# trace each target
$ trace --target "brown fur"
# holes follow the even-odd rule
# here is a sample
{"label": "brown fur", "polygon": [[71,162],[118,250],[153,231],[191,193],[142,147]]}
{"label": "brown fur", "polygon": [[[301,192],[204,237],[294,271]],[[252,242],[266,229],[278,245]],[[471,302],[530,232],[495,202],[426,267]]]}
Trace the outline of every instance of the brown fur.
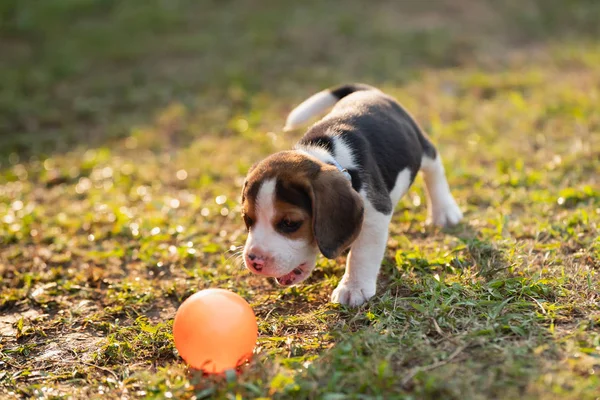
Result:
{"label": "brown fur", "polygon": [[275,202],[276,218],[272,223],[277,224],[282,217],[289,214],[291,220],[305,219],[299,231],[291,233],[288,237],[297,238],[303,237],[312,242],[314,237],[324,257],[335,258],[353,242],[359,234],[362,223],[364,210],[362,200],[359,195],[351,186],[350,182],[334,167],[295,151],[284,151],[270,156],[249,170],[242,194],[242,209],[244,214],[254,220],[256,216],[255,203],[261,183],[269,179],[275,179],[289,187],[299,188],[311,199],[310,210],[306,210],[296,204],[291,204],[278,197]]}
{"label": "brown fur", "polygon": [[324,165],[323,170],[312,183],[312,189],[311,196],[313,200],[313,228],[319,248],[324,256],[328,258],[336,258],[344,250],[349,247],[359,234],[363,223],[364,209],[362,200],[358,193],[353,189],[349,181],[333,166]]}
{"label": "brown fur", "polygon": [[312,223],[312,216],[302,208],[295,206],[283,201],[276,199],[275,203],[276,213],[274,218],[271,222],[274,227],[284,218],[288,218],[292,221],[296,221],[297,222],[302,221],[302,226],[296,231],[285,235],[292,239],[299,239],[303,238],[307,243],[311,243],[314,241],[314,237]]}

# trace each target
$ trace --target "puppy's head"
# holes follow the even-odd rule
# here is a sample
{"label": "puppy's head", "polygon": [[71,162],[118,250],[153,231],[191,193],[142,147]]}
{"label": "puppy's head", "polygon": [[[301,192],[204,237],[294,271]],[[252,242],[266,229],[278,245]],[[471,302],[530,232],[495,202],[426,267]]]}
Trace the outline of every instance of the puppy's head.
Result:
{"label": "puppy's head", "polygon": [[244,251],[245,266],[253,273],[276,278],[279,284],[287,286],[301,282],[308,277],[314,268],[319,249],[326,258],[335,258],[352,243],[360,231],[363,218],[363,202],[350,183],[336,168],[298,151],[285,151],[270,156],[253,167],[248,173],[242,193],[242,209],[244,221],[249,232]]}

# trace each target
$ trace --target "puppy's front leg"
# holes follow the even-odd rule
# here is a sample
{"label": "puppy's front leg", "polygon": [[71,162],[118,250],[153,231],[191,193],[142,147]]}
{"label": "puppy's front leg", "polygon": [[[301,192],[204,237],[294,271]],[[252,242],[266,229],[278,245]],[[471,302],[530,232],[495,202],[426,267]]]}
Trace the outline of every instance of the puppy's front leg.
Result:
{"label": "puppy's front leg", "polygon": [[348,256],[345,274],[338,286],[332,293],[332,302],[355,307],[361,305],[371,298],[376,293],[376,282],[387,244],[388,232],[391,216],[378,212],[367,201],[365,205],[365,214],[362,228],[360,234],[352,245]]}

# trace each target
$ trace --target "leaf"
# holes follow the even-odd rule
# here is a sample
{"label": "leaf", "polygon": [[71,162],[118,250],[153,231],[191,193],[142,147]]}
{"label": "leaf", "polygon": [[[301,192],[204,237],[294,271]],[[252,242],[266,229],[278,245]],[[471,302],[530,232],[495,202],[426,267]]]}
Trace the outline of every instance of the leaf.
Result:
{"label": "leaf", "polygon": [[220,249],[218,245],[213,243],[212,243],[203,247],[202,251],[205,253],[215,253],[219,252]]}
{"label": "leaf", "polygon": [[288,385],[292,385],[294,383],[294,379],[287,375],[280,373],[279,373],[271,380],[270,387],[273,392],[284,390]]}
{"label": "leaf", "polygon": [[427,312],[427,310],[423,305],[416,303],[410,303],[412,307],[416,309],[416,310],[420,312],[425,313]]}
{"label": "leaf", "polygon": [[342,393],[328,393],[323,396],[323,400],[341,400],[348,399],[349,397],[349,395]]}
{"label": "leaf", "polygon": [[522,327],[518,326],[514,326],[513,325],[509,326],[510,330],[520,336],[527,336],[526,332],[525,331]]}
{"label": "leaf", "polygon": [[16,325],[17,331],[17,338],[21,336],[23,333],[24,323],[24,319],[22,316],[17,322],[17,327]]}
{"label": "leaf", "polygon": [[196,400],[197,399],[206,399],[211,398],[214,393],[215,393],[216,389],[211,387],[212,388],[208,388],[195,393]]}
{"label": "leaf", "polygon": [[389,368],[389,364],[387,360],[384,360],[380,362],[378,366],[378,376],[381,378],[385,377],[387,375]]}
{"label": "leaf", "polygon": [[493,319],[497,318],[500,314],[501,312],[508,303],[509,302],[514,298],[511,296],[503,301],[492,310],[489,314],[492,319]]}

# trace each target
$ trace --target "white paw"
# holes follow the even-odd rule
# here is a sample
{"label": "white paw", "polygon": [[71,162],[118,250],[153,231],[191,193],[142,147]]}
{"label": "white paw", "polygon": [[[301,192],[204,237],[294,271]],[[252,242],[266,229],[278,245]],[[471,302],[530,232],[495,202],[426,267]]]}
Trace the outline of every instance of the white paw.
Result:
{"label": "white paw", "polygon": [[339,303],[346,306],[355,307],[362,305],[375,295],[376,289],[376,284],[355,283],[342,280],[332,294],[331,299],[333,303]]}
{"label": "white paw", "polygon": [[431,210],[429,220],[428,222],[440,227],[445,227],[452,226],[458,224],[463,217],[463,215],[460,209],[453,198],[451,197],[440,205],[434,205]]}

